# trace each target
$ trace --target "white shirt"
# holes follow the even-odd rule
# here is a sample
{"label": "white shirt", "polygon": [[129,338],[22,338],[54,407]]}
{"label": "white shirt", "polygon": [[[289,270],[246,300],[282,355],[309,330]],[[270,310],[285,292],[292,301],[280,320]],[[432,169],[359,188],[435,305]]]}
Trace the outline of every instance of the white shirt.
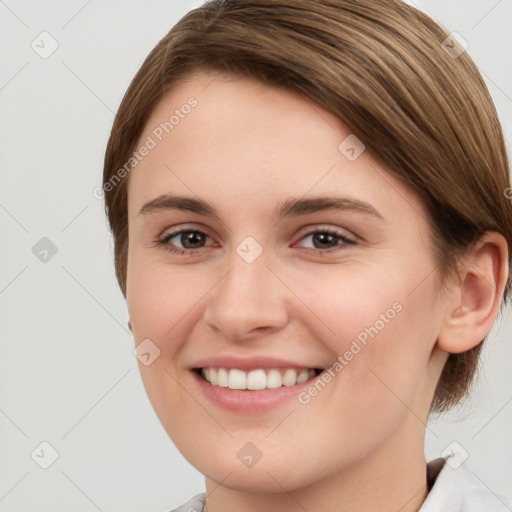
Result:
{"label": "white shirt", "polygon": [[[512,496],[496,494],[470,470],[460,453],[455,452],[445,458],[440,458],[430,461],[427,465],[427,480],[429,484],[430,491],[419,512],[512,512]],[[205,493],[200,493],[173,512],[204,512],[205,504]]]}
{"label": "white shirt", "polygon": [[419,512],[512,512],[512,496],[506,496],[495,493],[488,487],[488,483],[483,481],[473,473],[465,462],[464,456],[456,452],[447,457],[436,459],[427,464],[427,476],[429,480],[433,481],[433,485]]}

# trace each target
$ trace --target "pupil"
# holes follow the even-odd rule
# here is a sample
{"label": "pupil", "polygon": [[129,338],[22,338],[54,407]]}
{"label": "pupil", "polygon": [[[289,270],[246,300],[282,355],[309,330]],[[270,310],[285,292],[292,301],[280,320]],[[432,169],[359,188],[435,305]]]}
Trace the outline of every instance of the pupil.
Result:
{"label": "pupil", "polygon": [[314,243],[319,242],[317,243],[324,244],[332,244],[329,246],[336,246],[337,244],[337,240],[335,236],[328,233],[316,233],[313,237],[313,239]]}
{"label": "pupil", "polygon": [[[201,233],[197,232],[188,232],[181,235],[181,241],[184,247],[189,248],[195,248],[197,247],[193,244],[198,244],[200,245],[204,240],[203,241],[203,236]],[[192,244],[192,247],[187,247],[187,244]]]}

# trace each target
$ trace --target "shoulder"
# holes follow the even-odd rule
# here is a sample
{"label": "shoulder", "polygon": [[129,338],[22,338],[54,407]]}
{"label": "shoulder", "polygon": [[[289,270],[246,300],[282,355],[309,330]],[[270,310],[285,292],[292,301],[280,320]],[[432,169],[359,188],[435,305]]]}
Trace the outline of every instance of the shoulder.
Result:
{"label": "shoulder", "polygon": [[205,503],[205,493],[200,493],[195,496],[184,504],[178,508],[169,512],[203,512]]}
{"label": "shoulder", "polygon": [[483,512],[510,512],[512,508],[512,496],[507,496],[493,492],[488,484],[482,481],[467,465],[463,456],[458,453],[453,453],[449,456],[431,461],[427,464],[427,473],[432,486],[428,496],[419,512]]}

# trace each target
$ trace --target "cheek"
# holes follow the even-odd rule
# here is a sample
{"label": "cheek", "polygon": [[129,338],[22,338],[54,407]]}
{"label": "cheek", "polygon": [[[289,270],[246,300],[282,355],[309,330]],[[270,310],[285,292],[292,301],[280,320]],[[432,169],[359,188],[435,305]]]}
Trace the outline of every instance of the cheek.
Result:
{"label": "cheek", "polygon": [[189,315],[193,314],[194,309],[212,286],[215,280],[206,273],[192,272],[184,266],[170,266],[159,260],[147,261],[140,260],[135,253],[133,259],[129,260],[127,304],[135,335],[137,341],[144,338],[166,339],[171,340],[175,338],[180,324]]}
{"label": "cheek", "polygon": [[[182,350],[191,335],[191,331],[200,320],[202,301],[218,280],[218,274],[212,275],[210,270],[168,264],[160,258],[145,258],[145,255],[135,251],[129,256],[127,280],[128,284],[127,303],[136,346],[148,338],[158,347],[159,355],[148,367],[139,361],[139,370],[150,401],[160,417],[167,418],[166,423],[174,426],[173,411],[182,410],[187,406],[186,397],[176,379],[181,373],[181,359]],[[171,409],[168,404],[174,404]]]}
{"label": "cheek", "polygon": [[[372,268],[357,262],[353,265],[340,266],[339,272],[326,268],[297,275],[288,274],[287,280],[294,283],[294,290],[306,307],[298,320],[307,323],[330,349],[339,356],[349,349],[351,340],[357,340],[361,346],[369,346],[371,340],[387,338],[389,343],[397,343],[413,332],[403,330],[410,317],[411,328],[425,312],[425,302],[429,297],[424,295],[425,288],[416,293],[411,293],[414,280],[406,275],[397,265],[384,268]],[[401,337],[387,336],[398,327],[402,330]]]}
{"label": "cheek", "polygon": [[368,403],[367,412],[371,412],[394,403],[400,408],[401,400],[408,403],[413,401],[422,381],[436,337],[435,332],[436,320],[430,316],[430,302],[432,298],[432,279],[425,279],[419,287],[413,291],[421,272],[411,268],[409,273],[397,266],[384,271],[367,269],[345,273],[332,280],[316,280],[316,286],[303,289],[305,295],[324,325],[317,328],[314,334],[338,357],[332,368],[338,392],[344,395],[343,400],[339,402],[341,409],[344,403],[359,410],[362,399]]}
{"label": "cheek", "polygon": [[191,415],[184,414],[190,407],[189,399],[178,382],[180,377],[176,369],[179,362],[180,351],[187,339],[187,326],[193,314],[193,306],[198,302],[200,293],[193,285],[187,287],[180,277],[180,271],[172,273],[164,270],[159,263],[146,263],[137,267],[135,261],[131,268],[130,285],[127,301],[136,346],[148,338],[158,347],[159,355],[148,367],[139,360],[138,367],[145,390],[153,408],[170,437],[174,439]]}
{"label": "cheek", "polygon": [[200,295],[205,294],[191,280],[187,282],[179,268],[171,271],[169,266],[163,265],[161,261],[144,259],[144,254],[134,251],[129,254],[127,280],[127,305],[136,347],[146,339],[155,344],[160,354],[147,367],[139,360],[139,370],[148,395],[156,410],[164,399],[177,400],[176,389],[170,384],[174,373],[173,364],[176,359],[176,355],[186,339],[184,331],[186,318],[193,313],[193,306],[198,302]]}

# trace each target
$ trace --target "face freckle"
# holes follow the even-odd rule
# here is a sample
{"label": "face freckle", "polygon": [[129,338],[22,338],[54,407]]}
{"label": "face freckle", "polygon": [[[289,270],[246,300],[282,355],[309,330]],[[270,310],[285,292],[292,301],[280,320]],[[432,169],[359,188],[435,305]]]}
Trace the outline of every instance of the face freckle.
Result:
{"label": "face freckle", "polygon": [[[241,78],[217,77],[199,73],[170,91],[152,113],[140,141],[144,141],[192,96],[197,102],[131,172],[129,179],[129,231],[127,301],[136,344],[148,339],[160,353],[150,365],[139,364],[144,385],[164,428],[187,459],[211,480],[219,481],[230,473],[226,485],[255,492],[276,491],[270,472],[287,490],[303,487],[399,445],[404,435],[421,441],[425,426],[419,419],[427,413],[434,383],[431,369],[443,304],[438,295],[434,261],[429,248],[430,231],[424,206],[417,196],[378,164],[336,115],[293,92]],[[259,460],[249,469],[244,460]],[[230,389],[249,385],[255,389]]]}

